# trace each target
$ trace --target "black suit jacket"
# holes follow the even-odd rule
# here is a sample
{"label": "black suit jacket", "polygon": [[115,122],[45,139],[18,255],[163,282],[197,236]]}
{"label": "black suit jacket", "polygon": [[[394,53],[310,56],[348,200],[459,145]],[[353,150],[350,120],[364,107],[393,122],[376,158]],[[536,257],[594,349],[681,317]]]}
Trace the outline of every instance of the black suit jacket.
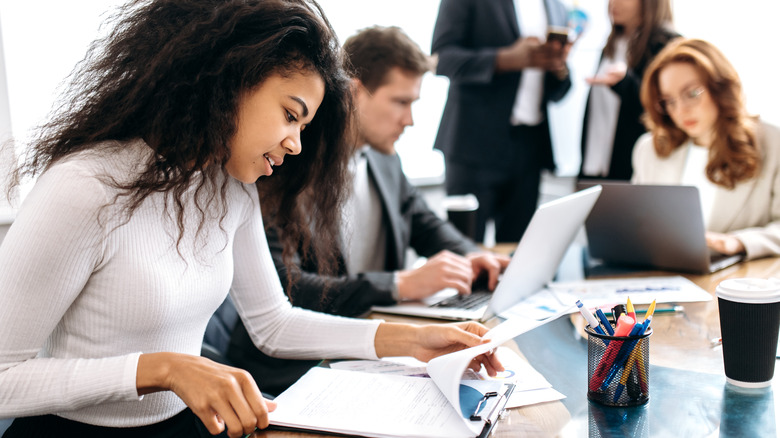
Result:
{"label": "black suit jacket", "polygon": [[[641,118],[644,111],[640,99],[640,89],[645,70],[654,57],[673,39],[679,36],[676,32],[659,27],[650,37],[648,51],[636,67],[628,69],[625,77],[610,88],[619,96],[621,100],[608,175],[598,179],[630,180],[632,175],[632,154],[635,143],[646,130]],[[584,117],[581,140],[581,150],[583,159],[585,155],[589,113],[592,109],[590,103],[590,93],[589,91]],[[580,177],[584,177],[582,173],[580,168]],[[604,55],[602,51],[602,59]]]}
{"label": "black suit jacket", "polygon": [[[511,125],[509,121],[522,72],[495,74],[495,60],[498,49],[510,45],[522,36],[518,27],[513,0],[442,0],[434,30],[431,52],[438,55],[437,74],[447,76],[450,80],[448,95],[434,147],[443,151],[448,160],[511,171],[514,164],[506,159],[512,155],[511,148],[516,147],[510,136]],[[547,126],[547,102],[560,100],[571,87],[569,76],[562,80],[548,72],[545,76],[542,109]],[[567,10],[558,0],[545,0],[549,25],[566,26]],[[541,148],[542,166],[554,168],[552,147],[549,138],[545,145],[534,145]]]}
{"label": "black suit jacket", "polygon": [[[339,271],[335,277],[322,277],[317,272],[317,260],[309,260],[302,264],[300,257],[296,258],[302,275],[295,283],[291,291],[291,302],[296,306],[322,312],[345,316],[356,316],[367,312],[372,305],[393,305],[394,271],[404,269],[407,249],[412,248],[421,256],[431,256],[445,249],[460,254],[465,254],[479,250],[476,245],[465,237],[450,223],[441,219],[431,211],[418,191],[407,179],[402,170],[398,155],[386,155],[368,148],[366,154],[368,173],[376,188],[382,205],[382,216],[387,232],[385,271],[347,274],[342,260],[339,264]],[[301,361],[280,359],[269,357],[256,348],[240,321],[234,330],[227,356],[231,363],[250,372],[255,378],[262,391],[277,394],[293,383],[310,368],[316,365],[318,361]],[[275,230],[268,230],[268,241],[275,264],[285,289],[288,282],[287,270],[282,261],[282,247]]]}

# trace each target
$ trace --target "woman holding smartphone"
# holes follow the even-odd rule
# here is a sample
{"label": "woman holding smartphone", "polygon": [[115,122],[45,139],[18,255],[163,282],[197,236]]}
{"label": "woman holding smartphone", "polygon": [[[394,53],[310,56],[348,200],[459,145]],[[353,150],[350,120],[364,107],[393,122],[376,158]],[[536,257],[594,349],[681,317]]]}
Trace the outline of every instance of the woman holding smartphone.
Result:
{"label": "woman holding smartphone", "polygon": [[[293,308],[285,298],[265,240],[256,183],[278,216],[299,226],[286,236],[291,247],[309,236],[311,225],[320,239],[334,241],[350,149],[342,136],[350,113],[349,80],[341,69],[339,45],[319,6],[312,0],[133,0],[120,10],[113,33],[94,45],[66,95],[59,115],[41,128],[18,175],[38,177],[0,249],[0,418],[17,417],[4,437],[74,436],[85,437],[194,437],[221,433],[235,438],[267,426],[275,403],[264,399],[249,373],[198,356],[207,321],[229,292],[256,345],[269,353],[292,358],[414,356],[422,360],[481,343],[486,328],[478,324],[419,326],[339,318]],[[296,208],[298,196],[316,188],[319,196],[308,198],[319,215],[316,224],[302,222]],[[492,374],[502,366],[490,355],[478,359]]]}
{"label": "woman holding smartphone", "polygon": [[748,260],[780,253],[780,129],[750,115],[746,109],[740,79],[734,67],[716,47],[705,41],[694,39],[681,39],[669,44],[649,66],[642,86],[641,97],[646,113],[646,122],[650,132],[638,140],[633,156],[634,174],[632,182],[642,184],[691,185],[699,188],[708,247],[723,254],[744,254]]}
{"label": "woman holding smartphone", "polygon": [[639,88],[646,68],[655,55],[671,40],[679,35],[672,30],[671,6],[669,0],[608,0],[608,10],[612,28],[603,51],[596,75],[587,81],[591,86],[586,106],[581,139],[582,155],[580,178],[629,180],[631,176],[631,153],[636,140],[646,131],[641,121],[642,108],[639,98]]}

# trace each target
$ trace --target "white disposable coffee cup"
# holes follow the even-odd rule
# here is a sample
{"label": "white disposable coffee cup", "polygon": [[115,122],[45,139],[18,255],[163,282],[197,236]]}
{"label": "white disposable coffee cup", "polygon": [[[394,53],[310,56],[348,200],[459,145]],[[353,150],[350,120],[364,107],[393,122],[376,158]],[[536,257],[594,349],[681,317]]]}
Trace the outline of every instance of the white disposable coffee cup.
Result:
{"label": "white disposable coffee cup", "polygon": [[777,351],[778,333],[780,326],[780,281],[773,279],[749,278],[739,278],[722,281],[715,290],[718,300],[725,374],[728,382],[737,386],[749,388],[759,388],[769,386],[773,377]]}

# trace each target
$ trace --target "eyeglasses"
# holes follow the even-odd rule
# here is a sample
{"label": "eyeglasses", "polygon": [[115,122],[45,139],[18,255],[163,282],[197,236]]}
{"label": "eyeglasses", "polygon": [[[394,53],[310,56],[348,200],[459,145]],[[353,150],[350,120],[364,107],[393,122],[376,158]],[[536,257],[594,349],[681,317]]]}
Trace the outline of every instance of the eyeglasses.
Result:
{"label": "eyeglasses", "polygon": [[686,90],[676,98],[668,98],[659,100],[656,104],[656,109],[663,114],[667,114],[671,111],[673,111],[678,108],[681,103],[688,107],[692,106],[698,103],[703,95],[707,90],[703,87],[700,86]]}

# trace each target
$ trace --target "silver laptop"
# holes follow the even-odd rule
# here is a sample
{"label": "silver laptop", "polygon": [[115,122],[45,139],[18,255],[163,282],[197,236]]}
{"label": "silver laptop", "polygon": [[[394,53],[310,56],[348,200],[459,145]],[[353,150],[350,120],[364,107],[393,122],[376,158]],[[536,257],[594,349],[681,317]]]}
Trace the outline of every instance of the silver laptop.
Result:
{"label": "silver laptop", "polygon": [[424,300],[403,302],[392,306],[373,306],[372,310],[378,312],[443,319],[460,320],[476,320],[485,321],[503,312],[544,287],[552,280],[564,254],[574,239],[599,196],[601,189],[598,185],[540,205],[532,218],[494,292],[474,291],[471,295],[461,296],[453,289],[445,289]]}
{"label": "silver laptop", "polygon": [[601,261],[606,265],[639,267],[704,274],[714,272],[741,261],[743,256],[726,256],[709,250],[706,244],[704,226],[698,189],[692,186],[646,185],[634,185],[626,183],[601,183],[603,192],[586,221],[586,232],[590,256]]}

